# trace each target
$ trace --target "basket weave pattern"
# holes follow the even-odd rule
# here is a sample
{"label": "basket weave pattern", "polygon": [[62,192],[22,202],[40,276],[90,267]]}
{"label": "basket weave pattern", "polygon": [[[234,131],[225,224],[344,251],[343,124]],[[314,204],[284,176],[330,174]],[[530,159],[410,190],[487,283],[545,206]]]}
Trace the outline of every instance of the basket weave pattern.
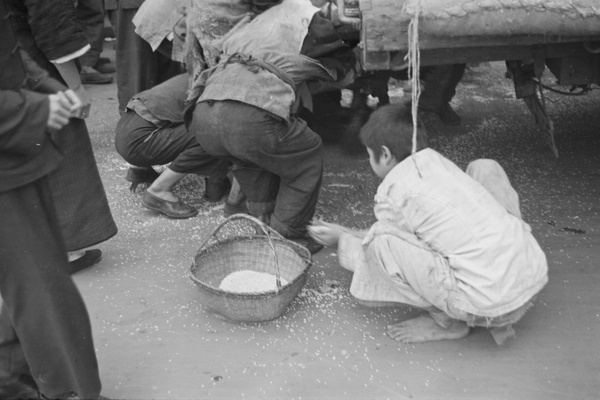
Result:
{"label": "basket weave pattern", "polygon": [[[236,322],[259,322],[272,320],[282,315],[288,306],[305,284],[311,264],[310,254],[306,248],[286,239],[254,217],[241,214],[237,214],[230,217],[222,223],[199,249],[192,264],[190,278],[199,288],[202,304],[208,311],[218,314],[228,320]],[[257,293],[233,293],[219,289],[220,282],[229,274],[243,270],[271,273],[284,279],[289,283],[277,291]],[[257,225],[263,230],[263,234],[249,234],[238,231],[223,239],[218,237],[217,232],[226,225],[235,220],[241,220]]]}

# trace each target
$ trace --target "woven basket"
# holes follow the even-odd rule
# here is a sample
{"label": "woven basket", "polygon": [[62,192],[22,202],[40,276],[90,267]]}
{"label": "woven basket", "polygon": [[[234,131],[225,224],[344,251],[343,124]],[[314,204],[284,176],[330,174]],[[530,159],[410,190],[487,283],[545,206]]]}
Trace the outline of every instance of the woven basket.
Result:
{"label": "woven basket", "polygon": [[[282,315],[288,306],[305,284],[311,263],[310,252],[304,247],[284,238],[278,233],[254,217],[244,214],[235,214],[228,218],[218,226],[198,250],[191,268],[190,278],[199,288],[202,303],[205,309],[233,322],[260,322],[272,320]],[[233,293],[219,289],[222,280],[231,273],[242,270],[250,270],[275,274],[279,290],[269,292],[253,293]],[[281,287],[280,278],[285,279],[288,283]],[[222,234],[229,228],[232,234]],[[233,223],[239,224],[236,228]]]}

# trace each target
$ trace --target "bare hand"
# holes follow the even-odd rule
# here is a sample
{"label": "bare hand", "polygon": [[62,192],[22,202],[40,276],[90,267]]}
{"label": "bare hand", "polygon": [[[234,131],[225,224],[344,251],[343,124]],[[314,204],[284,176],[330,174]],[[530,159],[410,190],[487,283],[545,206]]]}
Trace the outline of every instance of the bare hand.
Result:
{"label": "bare hand", "polygon": [[66,125],[67,125],[71,116],[71,103],[67,97],[62,91],[48,96],[49,102],[49,112],[47,124],[48,129],[52,131],[57,131]]}
{"label": "bare hand", "polygon": [[64,92],[64,93],[66,97],[69,101],[71,105],[70,109],[71,113],[71,116],[78,116],[80,112],[84,105],[82,101],[76,94],[73,90],[70,89]]}
{"label": "bare hand", "polygon": [[77,98],[79,100],[80,106],[74,110],[74,114],[72,114],[72,117],[79,118],[85,118],[89,115],[89,111],[91,106],[91,100],[88,94],[84,88],[82,84],[73,89],[66,92],[72,92],[72,95],[70,94],[73,98]]}
{"label": "bare hand", "polygon": [[341,236],[347,229],[342,226],[337,224],[331,223],[326,222],[321,220],[315,220],[307,228],[309,235],[317,242],[325,246],[332,246],[337,245],[339,241]]}

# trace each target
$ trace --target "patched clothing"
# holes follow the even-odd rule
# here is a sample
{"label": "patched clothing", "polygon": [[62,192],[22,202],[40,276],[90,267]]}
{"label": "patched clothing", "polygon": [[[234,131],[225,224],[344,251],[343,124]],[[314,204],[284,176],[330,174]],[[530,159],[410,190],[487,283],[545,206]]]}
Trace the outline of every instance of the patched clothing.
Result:
{"label": "patched clothing", "polygon": [[[228,158],[237,165],[233,172],[247,199],[248,210],[252,215],[268,220],[270,226],[288,238],[306,235],[306,226],[314,214],[322,177],[321,138],[294,114],[302,100],[305,105],[309,102],[307,81],[324,79],[333,82],[353,73],[354,59],[352,52],[340,39],[331,23],[317,14],[319,10],[305,0],[284,0],[279,4],[272,7],[255,17],[249,12],[220,40],[210,41],[209,56],[215,49],[222,48],[217,65],[210,65],[210,57],[206,60],[211,68],[205,70],[194,80],[188,101],[193,111],[190,127],[196,134],[197,140],[208,153],[217,157]],[[186,118],[191,114],[187,109]]]}
{"label": "patched clothing", "polygon": [[[291,110],[296,100],[296,94],[301,90],[297,86],[309,80],[319,79],[336,80],[336,71],[326,69],[322,64],[300,53],[312,19],[319,9],[306,4],[304,0],[287,0],[279,6],[274,7],[256,17],[249,23],[240,28],[223,42],[219,65],[203,72],[200,79],[200,84],[206,86],[198,102],[213,100],[230,100],[239,101],[265,110],[285,120],[289,120]],[[304,93],[309,93],[306,87]]]}

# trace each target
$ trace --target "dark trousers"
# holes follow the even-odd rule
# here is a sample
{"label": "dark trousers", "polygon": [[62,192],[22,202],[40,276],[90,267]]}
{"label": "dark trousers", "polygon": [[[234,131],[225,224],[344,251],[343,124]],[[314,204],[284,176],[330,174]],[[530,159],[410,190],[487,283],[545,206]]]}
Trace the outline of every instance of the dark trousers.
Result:
{"label": "dark trousers", "polygon": [[134,111],[128,109],[118,122],[116,130],[115,145],[117,152],[130,164],[142,167],[150,167],[154,165],[162,165],[170,163],[169,168],[175,172],[182,173],[191,173],[218,178],[224,178],[228,171],[228,162],[209,155],[197,141],[195,135],[186,129],[184,123],[174,124],[166,127],[160,128],[141,117]]}
{"label": "dark trousers", "polygon": [[35,182],[16,189],[0,193],[0,284],[0,293],[4,302],[0,316],[0,393],[7,397],[6,388],[15,377],[24,376],[35,382],[41,393],[50,398],[67,397],[72,392],[84,399],[97,398],[101,388],[89,317],[83,300],[68,271],[66,250],[47,179],[43,178]]}
{"label": "dark trousers", "polygon": [[78,0],[76,10],[77,19],[80,23],[87,39],[91,46],[91,49],[79,58],[81,65],[93,67],[97,64],[101,53],[103,49],[103,42],[104,40],[102,32],[104,27],[104,16],[105,12],[104,5],[104,0]]}
{"label": "dark trousers", "polygon": [[424,82],[424,89],[421,94],[419,102],[419,107],[425,111],[432,111],[436,112],[442,109],[442,107],[450,102],[456,93],[456,87],[464,75],[466,64],[454,64],[450,65],[441,65],[422,67],[420,73],[421,80]]}
{"label": "dark trousers", "polygon": [[302,236],[306,231],[306,226],[314,215],[321,183],[323,164],[321,149],[321,139],[316,133],[309,129],[303,120],[292,117],[289,124],[265,111],[243,103],[232,101],[200,102],[195,108],[190,129],[195,132],[198,140],[208,153],[220,157],[231,157],[236,166],[233,172],[247,198],[247,205],[251,214],[258,217],[270,214],[269,225],[286,237]]}
{"label": "dark trousers", "polygon": [[133,96],[185,71],[183,64],[174,61],[159,52],[154,52],[148,43],[135,33],[135,27],[132,22],[138,8],[127,9],[117,8],[119,9],[108,11],[109,18],[114,28],[116,37],[116,58],[117,92],[120,114],[124,113],[128,102]]}

